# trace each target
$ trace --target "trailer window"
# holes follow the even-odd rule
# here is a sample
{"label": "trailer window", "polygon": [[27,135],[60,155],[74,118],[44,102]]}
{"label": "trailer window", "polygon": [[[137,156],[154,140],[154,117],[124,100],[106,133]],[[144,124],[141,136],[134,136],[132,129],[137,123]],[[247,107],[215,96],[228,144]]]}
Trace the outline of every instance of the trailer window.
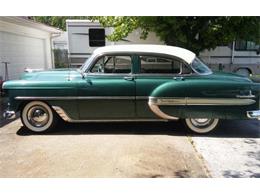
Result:
{"label": "trailer window", "polygon": [[235,50],[238,51],[255,51],[259,49],[260,45],[258,45],[255,43],[251,41],[250,41],[238,40],[240,41],[236,41],[235,44]]}
{"label": "trailer window", "polygon": [[96,47],[105,46],[105,29],[98,28],[98,29],[91,28],[90,30],[89,28],[89,46],[92,47]]}

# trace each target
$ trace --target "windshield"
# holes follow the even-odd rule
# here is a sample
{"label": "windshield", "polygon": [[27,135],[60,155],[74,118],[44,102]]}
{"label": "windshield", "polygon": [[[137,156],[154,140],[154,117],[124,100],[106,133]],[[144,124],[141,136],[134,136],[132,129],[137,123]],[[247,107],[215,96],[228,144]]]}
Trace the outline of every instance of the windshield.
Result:
{"label": "windshield", "polygon": [[212,72],[210,68],[208,68],[208,66],[203,63],[200,59],[196,57],[191,64],[191,68],[197,73],[199,74],[206,75],[211,74]]}
{"label": "windshield", "polygon": [[90,64],[94,57],[94,55],[91,55],[80,68],[80,69],[82,72],[86,72],[86,71],[88,68]]}

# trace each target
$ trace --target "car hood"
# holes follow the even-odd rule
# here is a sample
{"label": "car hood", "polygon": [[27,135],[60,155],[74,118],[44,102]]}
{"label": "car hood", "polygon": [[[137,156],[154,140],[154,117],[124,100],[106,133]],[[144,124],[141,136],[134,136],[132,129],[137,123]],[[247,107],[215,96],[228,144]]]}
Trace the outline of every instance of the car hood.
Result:
{"label": "car hood", "polygon": [[50,80],[59,81],[70,80],[70,78],[75,78],[73,77],[78,76],[81,74],[76,70],[78,69],[52,69],[54,70],[42,71],[36,71],[22,74],[20,79],[23,80],[27,80],[44,81],[52,81]]}

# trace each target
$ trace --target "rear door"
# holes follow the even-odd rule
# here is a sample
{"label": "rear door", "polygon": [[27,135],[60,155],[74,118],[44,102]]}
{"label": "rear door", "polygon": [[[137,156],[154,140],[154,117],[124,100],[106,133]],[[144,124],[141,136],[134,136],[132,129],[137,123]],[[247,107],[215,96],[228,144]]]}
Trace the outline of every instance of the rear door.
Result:
{"label": "rear door", "polygon": [[[149,97],[151,97],[154,90],[159,87],[166,83],[171,82],[177,83],[180,82],[185,82],[185,80],[182,73],[184,73],[183,70],[184,63],[180,60],[172,57],[167,57],[154,54],[149,55],[139,55],[139,69],[136,75],[136,107],[137,117],[142,118],[159,118],[151,110],[148,105]],[[175,107],[174,111],[171,112],[179,115],[181,111],[181,107]],[[178,96],[180,93],[178,91]]]}

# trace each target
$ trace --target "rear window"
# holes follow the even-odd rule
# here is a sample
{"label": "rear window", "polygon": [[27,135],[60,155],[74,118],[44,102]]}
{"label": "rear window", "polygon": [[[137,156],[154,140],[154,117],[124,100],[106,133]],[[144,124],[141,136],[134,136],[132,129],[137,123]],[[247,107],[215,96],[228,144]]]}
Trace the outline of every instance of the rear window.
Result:
{"label": "rear window", "polygon": [[183,64],[180,60],[156,56],[140,56],[140,73],[157,74],[180,74],[181,72],[181,67]]}

